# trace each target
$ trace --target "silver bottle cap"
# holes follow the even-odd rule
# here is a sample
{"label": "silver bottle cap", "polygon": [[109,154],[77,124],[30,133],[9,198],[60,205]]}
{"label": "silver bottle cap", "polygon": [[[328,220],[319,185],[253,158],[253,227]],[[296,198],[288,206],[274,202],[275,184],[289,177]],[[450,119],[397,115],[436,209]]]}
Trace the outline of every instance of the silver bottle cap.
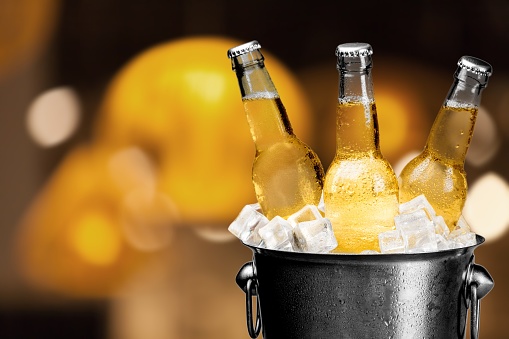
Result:
{"label": "silver bottle cap", "polygon": [[478,84],[482,86],[486,86],[489,78],[492,74],[492,66],[484,60],[470,56],[462,56],[457,63],[458,67],[455,74],[455,77],[461,80],[468,81],[474,80],[476,82],[473,84]]}
{"label": "silver bottle cap", "polygon": [[359,71],[367,71],[371,68],[372,64],[372,58],[373,50],[370,44],[358,42],[352,43],[346,43],[338,45],[335,52],[337,59],[336,67],[338,70]]}
{"label": "silver bottle cap", "polygon": [[346,43],[338,45],[335,52],[336,56],[341,57],[349,57],[370,56],[373,54],[373,50],[370,44],[366,43],[354,42],[356,43]]}
{"label": "silver bottle cap", "polygon": [[261,48],[261,46],[258,41],[254,40],[249,42],[248,42],[238,46],[232,48],[227,51],[227,55],[229,59],[251,52],[257,50]]}

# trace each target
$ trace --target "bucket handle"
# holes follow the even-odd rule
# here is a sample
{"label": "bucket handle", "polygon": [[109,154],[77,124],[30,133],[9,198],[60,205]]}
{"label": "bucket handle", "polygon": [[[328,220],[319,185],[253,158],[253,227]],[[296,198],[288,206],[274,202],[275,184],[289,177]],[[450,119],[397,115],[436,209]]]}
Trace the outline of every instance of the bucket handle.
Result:
{"label": "bucket handle", "polygon": [[467,307],[472,306],[470,317],[470,329],[471,339],[479,339],[480,317],[480,300],[490,292],[494,285],[494,281],[486,269],[482,266],[474,263],[474,257],[473,255],[470,264],[468,268],[466,282],[466,290],[465,288],[466,295]]}
{"label": "bucket handle", "polygon": [[[246,312],[247,326],[248,332],[251,338],[254,339],[258,337],[260,333],[262,324],[261,317],[260,304],[258,294],[258,280],[257,280],[255,267],[252,261],[251,261],[244,264],[239,271],[236,277],[236,281],[238,285],[246,294]],[[252,306],[252,298],[256,296],[256,324],[257,325],[253,326]]]}

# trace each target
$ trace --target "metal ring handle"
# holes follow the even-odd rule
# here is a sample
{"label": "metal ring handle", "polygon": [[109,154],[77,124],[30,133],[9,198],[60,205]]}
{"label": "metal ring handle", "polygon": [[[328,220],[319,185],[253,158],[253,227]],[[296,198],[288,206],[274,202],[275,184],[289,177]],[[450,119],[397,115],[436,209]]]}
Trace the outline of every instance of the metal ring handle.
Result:
{"label": "metal ring handle", "polygon": [[484,267],[474,263],[474,256],[472,256],[466,275],[465,296],[467,307],[471,306],[470,319],[470,329],[471,339],[478,339],[480,328],[480,300],[490,292],[494,285],[493,279]]}
{"label": "metal ring handle", "polygon": [[470,288],[470,295],[472,308],[471,311],[471,316],[470,314],[471,320],[470,327],[471,339],[478,339],[479,335],[480,315],[480,299],[478,299],[477,294],[477,286],[476,284],[472,284]]}
{"label": "metal ring handle", "polygon": [[[246,306],[247,326],[250,337],[254,339],[258,337],[261,329],[261,316],[259,299],[258,294],[258,286],[257,281],[252,279],[248,279],[246,283]],[[256,298],[256,327],[253,327],[252,306],[252,298],[254,295]],[[254,293],[253,295],[252,288],[254,286]],[[255,284],[252,286],[253,282]]]}

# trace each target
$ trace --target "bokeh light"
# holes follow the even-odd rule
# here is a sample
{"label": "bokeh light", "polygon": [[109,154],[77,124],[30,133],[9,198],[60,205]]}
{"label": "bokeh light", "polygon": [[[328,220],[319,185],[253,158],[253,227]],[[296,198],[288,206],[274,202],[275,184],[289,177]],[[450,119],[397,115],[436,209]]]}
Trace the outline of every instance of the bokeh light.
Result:
{"label": "bokeh light", "polygon": [[149,155],[139,147],[135,146],[118,149],[111,157],[108,162],[108,168],[112,180],[117,186],[117,187],[125,192],[142,188],[154,190],[157,178],[155,165]]}
{"label": "bokeh light", "polygon": [[481,235],[486,238],[486,242],[490,242],[498,239],[509,229],[509,186],[503,177],[493,172],[488,172],[476,180],[469,189],[466,202],[463,211],[463,215],[474,232]]}
{"label": "bokeh light", "polygon": [[[93,147],[89,145],[80,145],[66,155],[28,209],[20,224],[16,237],[16,257],[20,271],[28,282],[39,288],[48,289],[76,297],[104,296],[108,295],[124,284],[153,254],[134,246],[127,238],[122,219],[126,212],[123,200],[129,190],[137,186],[113,182],[111,169],[123,159],[119,154],[109,149]],[[141,217],[137,213],[160,211],[141,205],[129,215],[127,220],[136,220]],[[135,169],[119,167],[115,173],[117,179],[130,178]],[[146,215],[143,220],[153,220],[150,215]]]}
{"label": "bokeh light", "polygon": [[67,140],[75,131],[79,123],[81,110],[81,105],[77,93],[71,87],[59,87],[48,90],[42,93],[33,101],[28,110],[26,120],[28,131],[33,140],[39,145],[45,147],[51,147],[59,144]]}
{"label": "bokeh light", "polygon": [[404,155],[394,164],[393,165],[393,169],[397,177],[398,177],[405,166],[414,158],[422,152],[423,151],[419,151],[415,150],[409,152]]}
{"label": "bokeh light", "polygon": [[75,218],[67,231],[69,236],[70,246],[84,261],[94,265],[105,266],[109,266],[117,260],[120,253],[122,239],[114,220],[102,211],[88,211],[82,215]]}
{"label": "bokeh light", "polygon": [[125,198],[122,205],[122,210],[121,221],[126,239],[132,246],[142,251],[153,251],[160,250],[169,245],[173,235],[172,227],[179,223],[177,208],[170,198],[163,194],[147,188],[135,190],[129,193]]}

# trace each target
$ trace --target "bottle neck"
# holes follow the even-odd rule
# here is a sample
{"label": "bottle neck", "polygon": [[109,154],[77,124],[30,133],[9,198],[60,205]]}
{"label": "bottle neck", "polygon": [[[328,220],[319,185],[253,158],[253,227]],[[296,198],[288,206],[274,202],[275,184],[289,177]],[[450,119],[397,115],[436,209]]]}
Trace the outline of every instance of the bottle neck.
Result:
{"label": "bottle neck", "polygon": [[232,66],[236,74],[241,92],[242,99],[264,98],[267,97],[273,98],[278,96],[278,93],[265,66],[263,57],[260,52],[255,50],[255,51],[238,56],[232,59]]}
{"label": "bottle neck", "polygon": [[466,81],[461,79],[455,78],[447,96],[433,124],[426,146],[427,151],[431,153],[433,157],[437,158],[452,165],[463,166],[469,146],[471,141],[481,99],[482,91],[485,87],[474,81]]}
{"label": "bottle neck", "polygon": [[336,141],[336,156],[352,156],[371,155],[379,153],[379,134],[376,107],[374,97],[373,85],[371,73],[371,57],[358,57],[362,61],[338,64],[339,76],[339,90],[337,112]]}
{"label": "bottle neck", "polygon": [[350,66],[348,69],[339,68],[339,94],[338,96],[339,102],[367,102],[369,103],[374,102],[374,98],[373,85],[371,73],[371,66],[367,67],[361,67],[355,68]]}
{"label": "bottle neck", "polygon": [[444,102],[444,106],[478,107],[480,104],[482,91],[485,87],[474,81],[462,80],[455,78],[453,83]]}
{"label": "bottle neck", "polygon": [[293,136],[293,131],[286,112],[275,86],[264,64],[262,55],[259,51],[255,50],[232,59],[232,65],[236,73],[251,134],[258,152],[268,148],[275,143],[286,140],[289,136]]}

